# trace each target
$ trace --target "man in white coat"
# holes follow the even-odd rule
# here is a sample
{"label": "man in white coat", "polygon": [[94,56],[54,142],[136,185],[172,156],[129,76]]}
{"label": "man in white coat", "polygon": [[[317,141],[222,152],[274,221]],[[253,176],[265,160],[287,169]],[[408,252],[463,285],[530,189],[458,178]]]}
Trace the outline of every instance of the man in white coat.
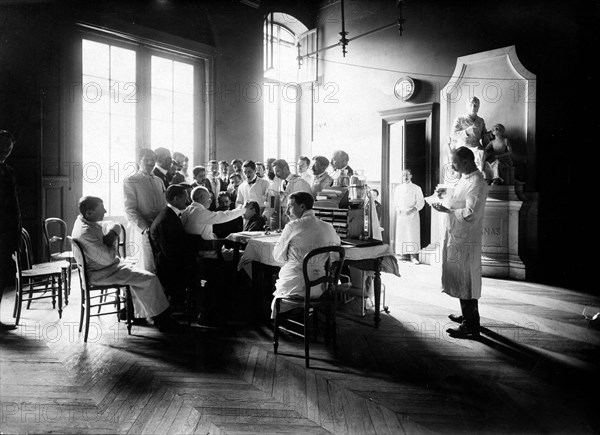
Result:
{"label": "man in white coat", "polygon": [[481,276],[482,268],[481,261],[483,220],[488,187],[483,175],[477,168],[473,152],[468,147],[461,147],[452,152],[452,163],[454,170],[462,175],[452,193],[447,207],[439,203],[435,203],[431,206],[439,212],[446,213],[442,253],[442,286],[445,293],[460,300],[462,315],[458,316],[453,314],[449,316],[451,320],[460,323],[459,327],[446,330],[454,338],[475,338],[479,336],[480,322],[478,307],[478,300],[481,295]]}
{"label": "man in white coat", "polygon": [[396,211],[396,226],[395,245],[396,253],[403,256],[410,256],[413,263],[419,264],[418,253],[421,249],[420,242],[420,217],[419,212],[424,206],[424,196],[420,187],[412,183],[412,173],[410,169],[404,169],[402,176],[402,183],[396,187],[394,194],[394,203]]}
{"label": "man in white coat", "polygon": [[[288,297],[292,295],[305,296],[305,286],[303,274],[303,259],[310,251],[320,247],[341,245],[341,241],[339,236],[332,225],[317,218],[312,208],[314,201],[312,194],[307,192],[295,192],[288,197],[287,209],[286,213],[291,220],[284,228],[280,239],[274,249],[273,256],[276,261],[284,263],[279,272],[272,304],[272,318],[275,318],[275,303],[277,298]],[[308,272],[311,280],[323,275],[323,266],[326,255],[314,257]],[[323,291],[320,287],[311,288],[311,299],[320,297]]]}
{"label": "man in white coat", "polygon": [[154,259],[149,237],[149,231],[153,221],[166,206],[165,188],[162,180],[152,173],[156,162],[156,154],[151,149],[143,148],[138,151],[139,171],[124,179],[124,199],[125,211],[132,237],[132,241],[134,248],[130,255],[138,260],[138,266],[154,274],[155,270]]}

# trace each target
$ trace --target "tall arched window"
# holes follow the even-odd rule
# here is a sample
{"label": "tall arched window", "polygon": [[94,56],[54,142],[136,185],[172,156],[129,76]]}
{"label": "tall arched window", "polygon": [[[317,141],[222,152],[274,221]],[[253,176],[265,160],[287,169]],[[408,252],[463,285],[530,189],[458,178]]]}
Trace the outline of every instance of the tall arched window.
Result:
{"label": "tall arched window", "polygon": [[302,94],[298,81],[298,51],[297,47],[299,32],[304,32],[308,29],[292,16],[279,13],[272,13],[266,17],[264,25],[264,87],[264,159],[272,157],[285,159],[290,162],[295,162],[297,155],[297,107]]}

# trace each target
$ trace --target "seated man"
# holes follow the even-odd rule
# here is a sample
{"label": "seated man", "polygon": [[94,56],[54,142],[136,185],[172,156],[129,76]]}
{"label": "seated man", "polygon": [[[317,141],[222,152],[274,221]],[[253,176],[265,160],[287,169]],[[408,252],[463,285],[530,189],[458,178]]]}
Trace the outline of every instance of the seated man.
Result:
{"label": "seated man", "polygon": [[484,150],[484,156],[486,172],[486,178],[490,179],[492,185],[507,184],[511,182],[507,176],[507,171],[513,164],[511,156],[512,152],[512,148],[508,140],[505,136],[505,127],[501,124],[495,124],[491,131],[491,139]]}
{"label": "seated man", "polygon": [[188,206],[188,194],[186,188],[181,185],[169,185],[166,194],[167,206],[163,209],[153,222],[150,229],[150,238],[156,266],[156,273],[167,294],[172,305],[182,305],[185,298],[185,291],[192,283],[193,273],[195,262],[195,252],[191,240],[184,231],[180,218],[181,212]]}
{"label": "seated man", "polygon": [[117,243],[120,232],[120,226],[115,223],[102,221],[106,212],[101,198],[90,196],[85,196],[79,200],[79,209],[80,213],[74,225],[72,237],[81,243],[86,260],[91,284],[103,285],[104,283],[130,285],[134,306],[139,316],[151,318],[159,330],[164,331],[172,330],[178,323],[169,316],[169,304],[159,279],[152,273],[124,262],[117,254],[118,250]]}
{"label": "seated man", "polygon": [[[292,219],[284,228],[280,239],[276,245],[273,254],[274,259],[285,264],[280,269],[272,304],[272,318],[275,318],[275,299],[297,295],[303,296],[305,292],[303,272],[303,260],[305,255],[317,248],[327,246],[338,246],[342,244],[340,238],[331,224],[323,221],[316,217],[312,209],[314,201],[312,194],[305,192],[295,192],[288,197],[287,215]],[[314,279],[323,274],[323,261],[313,263],[314,267],[309,269],[309,279]],[[311,298],[318,298],[323,294],[320,287],[311,288]]]}
{"label": "seated man", "polygon": [[[239,232],[243,230],[243,219],[244,218],[240,217],[233,220],[226,222],[218,224],[213,224],[213,231],[217,238],[226,238],[229,234]],[[219,192],[218,199],[218,206],[216,211],[224,211],[231,210],[233,205],[229,196],[228,192]]]}
{"label": "seated man", "polygon": [[230,221],[242,216],[244,213],[245,209],[241,207],[237,209],[224,211],[210,211],[211,196],[209,190],[202,186],[197,186],[192,191],[192,204],[183,211],[181,218],[185,232],[201,236],[204,241],[216,239],[213,229],[213,225]]}
{"label": "seated man", "polygon": [[[200,186],[192,189],[192,204],[184,210],[181,217],[184,231],[190,234],[200,236],[206,244],[206,248],[200,250],[199,255],[204,265],[203,272],[207,282],[207,286],[201,293],[199,324],[206,326],[213,326],[224,318],[223,308],[227,290],[226,279],[230,277],[233,272],[223,262],[219,261],[219,256],[210,241],[216,239],[213,229],[213,224],[222,223],[233,220],[242,216],[244,212],[243,208],[224,211],[210,211],[211,197],[210,192],[204,187]],[[223,251],[223,258],[233,259],[233,251]]]}
{"label": "seated man", "polygon": [[266,222],[264,217],[260,213],[260,209],[259,204],[255,201],[251,201],[245,204],[245,211],[243,217],[244,224],[243,231],[263,231],[265,227]]}

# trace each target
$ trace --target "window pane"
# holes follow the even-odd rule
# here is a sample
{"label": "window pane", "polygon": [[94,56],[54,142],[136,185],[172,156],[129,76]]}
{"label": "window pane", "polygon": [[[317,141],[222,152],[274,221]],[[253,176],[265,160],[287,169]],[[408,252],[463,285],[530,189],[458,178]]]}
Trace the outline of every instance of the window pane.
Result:
{"label": "window pane", "polygon": [[194,70],[192,65],[187,64],[179,62],[174,62],[174,78],[173,83],[174,87],[174,91],[189,94],[193,94],[194,89],[193,76]]}
{"label": "window pane", "polygon": [[82,42],[82,73],[85,75],[89,75],[97,77],[109,78],[109,45],[96,42],[84,39]]}
{"label": "window pane", "polygon": [[131,174],[132,170],[125,173],[123,167],[134,159],[136,126],[136,51],[83,40],[83,103],[82,125],[83,133],[83,194],[98,196],[102,198],[109,215],[115,216],[123,214],[123,180],[125,176]]}
{"label": "window pane", "polygon": [[174,122],[180,122],[193,123],[193,95],[188,94],[174,93],[173,96],[173,118]]}
{"label": "window pane", "polygon": [[171,122],[173,115],[173,95],[171,91],[158,89],[153,88],[152,91],[151,102],[152,100],[151,116],[153,120],[167,121]]}
{"label": "window pane", "polygon": [[116,81],[126,83],[136,83],[135,51],[112,46],[110,51],[111,57],[110,72],[112,81]]}
{"label": "window pane", "polygon": [[192,169],[194,164],[193,159],[193,124],[189,123],[175,123],[173,131],[173,145],[172,152],[178,151],[182,153],[190,159],[189,166]]}
{"label": "window pane", "polygon": [[82,83],[83,111],[91,111],[105,113],[109,112],[110,93],[109,88],[109,79],[90,76],[82,76]]}
{"label": "window pane", "polygon": [[151,131],[151,148],[164,147],[172,150],[172,135],[173,127],[170,121],[166,121],[152,120]]}
{"label": "window pane", "polygon": [[173,86],[173,62],[170,60],[155,56],[152,56],[151,65],[151,74],[152,88],[157,88],[169,90],[172,90]]}

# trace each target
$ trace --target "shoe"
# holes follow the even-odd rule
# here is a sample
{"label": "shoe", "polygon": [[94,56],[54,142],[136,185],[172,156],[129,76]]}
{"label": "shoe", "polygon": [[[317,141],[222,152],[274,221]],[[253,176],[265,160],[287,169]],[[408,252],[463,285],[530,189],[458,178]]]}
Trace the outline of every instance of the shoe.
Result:
{"label": "shoe", "polygon": [[450,314],[449,316],[448,316],[451,321],[461,324],[464,320],[463,316],[461,315]]}
{"label": "shoe", "polygon": [[479,328],[476,329],[469,327],[464,322],[456,328],[449,328],[445,331],[453,338],[466,339],[478,339],[480,335]]}
{"label": "shoe", "polygon": [[412,256],[411,261],[412,263],[416,265],[420,264],[420,262],[417,258],[413,257]]}

